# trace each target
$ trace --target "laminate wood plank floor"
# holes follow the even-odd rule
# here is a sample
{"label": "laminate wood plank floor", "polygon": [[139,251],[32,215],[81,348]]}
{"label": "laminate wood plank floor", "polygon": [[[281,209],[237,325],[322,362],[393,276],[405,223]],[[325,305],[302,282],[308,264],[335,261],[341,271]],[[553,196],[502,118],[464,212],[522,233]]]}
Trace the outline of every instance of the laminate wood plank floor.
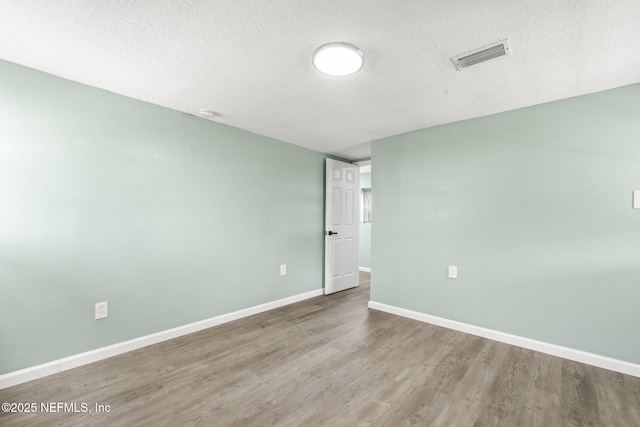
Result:
{"label": "laminate wood plank floor", "polygon": [[133,426],[475,426],[640,426],[640,379],[366,308],[369,297],[369,273],[362,273],[359,288],[312,299],[215,327],[0,391],[0,402],[85,402],[92,411],[95,404],[110,405],[109,413],[0,413],[0,426],[84,426],[88,425]]}

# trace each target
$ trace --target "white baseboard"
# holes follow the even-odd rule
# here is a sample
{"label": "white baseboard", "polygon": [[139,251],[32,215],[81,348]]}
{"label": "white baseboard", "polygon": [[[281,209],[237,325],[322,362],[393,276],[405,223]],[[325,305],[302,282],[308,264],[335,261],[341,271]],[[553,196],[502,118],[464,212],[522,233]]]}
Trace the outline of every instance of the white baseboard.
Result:
{"label": "white baseboard", "polygon": [[472,325],[422,313],[376,302],[369,301],[368,306],[369,308],[443,327],[490,339],[547,354],[634,376],[640,377],[640,365],[603,356],[518,336]]}
{"label": "white baseboard", "polygon": [[311,298],[323,295],[323,289],[318,289],[267,303],[232,312],[189,324],[112,345],[50,362],[9,373],[0,375],[0,390],[9,387],[94,362],[164,341],[253,315]]}
{"label": "white baseboard", "polygon": [[364,267],[360,266],[359,269],[359,271],[367,272],[371,272],[371,268],[367,267]]}

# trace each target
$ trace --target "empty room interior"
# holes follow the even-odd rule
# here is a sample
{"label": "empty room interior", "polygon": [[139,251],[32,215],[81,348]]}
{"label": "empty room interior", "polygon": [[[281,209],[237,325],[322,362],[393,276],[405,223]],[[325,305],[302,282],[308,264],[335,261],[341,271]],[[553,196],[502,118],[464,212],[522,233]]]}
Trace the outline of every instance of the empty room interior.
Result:
{"label": "empty room interior", "polygon": [[635,0],[440,1],[160,0],[155,2],[0,0],[0,425],[405,426],[640,426],[640,56],[640,4]]}

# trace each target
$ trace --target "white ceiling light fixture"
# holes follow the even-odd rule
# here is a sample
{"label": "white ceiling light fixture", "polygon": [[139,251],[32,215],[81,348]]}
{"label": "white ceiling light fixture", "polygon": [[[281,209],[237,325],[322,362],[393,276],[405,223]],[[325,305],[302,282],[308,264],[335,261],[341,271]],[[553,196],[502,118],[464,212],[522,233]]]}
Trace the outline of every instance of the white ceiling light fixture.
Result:
{"label": "white ceiling light fixture", "polygon": [[313,54],[313,65],[319,71],[330,76],[341,77],[348,76],[356,73],[363,67],[364,61],[364,55],[360,50],[351,44],[340,42],[332,42],[319,47]]}

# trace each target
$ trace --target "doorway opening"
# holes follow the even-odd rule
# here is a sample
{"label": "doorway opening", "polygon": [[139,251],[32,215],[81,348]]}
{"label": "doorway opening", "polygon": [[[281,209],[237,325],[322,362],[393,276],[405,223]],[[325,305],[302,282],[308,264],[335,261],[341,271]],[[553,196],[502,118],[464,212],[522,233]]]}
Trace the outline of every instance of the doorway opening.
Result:
{"label": "doorway opening", "polygon": [[360,237],[359,242],[359,270],[362,272],[371,273],[371,238],[372,224],[374,220],[373,206],[372,202],[374,198],[371,182],[372,173],[371,160],[361,161],[356,163],[360,168],[360,193],[361,213],[359,221],[359,233]]}

